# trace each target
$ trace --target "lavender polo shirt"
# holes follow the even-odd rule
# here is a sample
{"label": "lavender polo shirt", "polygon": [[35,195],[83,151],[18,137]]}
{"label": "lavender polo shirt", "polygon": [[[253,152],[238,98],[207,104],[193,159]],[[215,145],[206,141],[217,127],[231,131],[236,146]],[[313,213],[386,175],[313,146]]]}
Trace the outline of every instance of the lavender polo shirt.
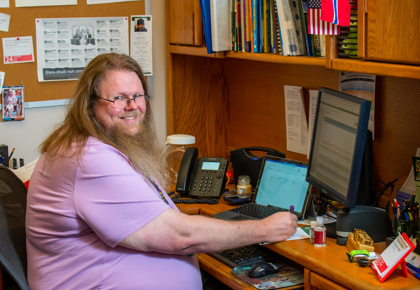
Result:
{"label": "lavender polo shirt", "polygon": [[[143,252],[130,249],[117,245],[126,237],[145,225],[169,207],[162,200],[155,188],[140,174],[135,171],[126,157],[120,152],[94,138],[89,138],[80,167],[75,158],[56,158],[44,167],[45,155],[41,156],[32,175],[27,198],[26,226],[28,263],[28,280],[31,290],[42,289],[173,289],[192,290],[203,289],[196,256],[174,255],[152,252]],[[177,209],[168,196],[164,194],[172,208]]]}

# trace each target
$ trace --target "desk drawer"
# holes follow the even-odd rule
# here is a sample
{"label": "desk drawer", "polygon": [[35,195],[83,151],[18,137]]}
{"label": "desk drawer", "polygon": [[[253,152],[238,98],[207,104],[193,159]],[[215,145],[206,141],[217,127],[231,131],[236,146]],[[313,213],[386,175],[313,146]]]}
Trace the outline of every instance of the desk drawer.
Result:
{"label": "desk drawer", "polygon": [[305,268],[305,285],[304,289],[307,290],[345,290],[347,289],[311,271],[310,270]]}

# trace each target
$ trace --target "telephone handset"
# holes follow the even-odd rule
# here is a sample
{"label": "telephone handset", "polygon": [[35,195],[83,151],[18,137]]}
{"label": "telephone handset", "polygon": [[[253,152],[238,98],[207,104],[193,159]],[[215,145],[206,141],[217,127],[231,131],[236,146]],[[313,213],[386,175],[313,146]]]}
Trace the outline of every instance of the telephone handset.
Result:
{"label": "telephone handset", "polygon": [[176,190],[181,196],[189,194],[192,197],[203,198],[210,198],[219,197],[223,192],[225,188],[226,178],[226,173],[229,161],[223,158],[215,157],[202,157],[197,159],[198,153],[197,148],[191,147],[187,147],[179,168]]}

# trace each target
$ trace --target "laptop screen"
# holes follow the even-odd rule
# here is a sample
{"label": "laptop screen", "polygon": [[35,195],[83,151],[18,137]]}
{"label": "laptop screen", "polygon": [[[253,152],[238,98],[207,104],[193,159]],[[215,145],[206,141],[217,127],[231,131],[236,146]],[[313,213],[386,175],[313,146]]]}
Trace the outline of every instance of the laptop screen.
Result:
{"label": "laptop screen", "polygon": [[265,155],[257,185],[254,201],[257,204],[268,206],[273,206],[288,210],[292,204],[298,214],[303,212],[306,205],[308,193],[308,181],[306,183],[307,163],[280,158],[276,157],[266,156]]}

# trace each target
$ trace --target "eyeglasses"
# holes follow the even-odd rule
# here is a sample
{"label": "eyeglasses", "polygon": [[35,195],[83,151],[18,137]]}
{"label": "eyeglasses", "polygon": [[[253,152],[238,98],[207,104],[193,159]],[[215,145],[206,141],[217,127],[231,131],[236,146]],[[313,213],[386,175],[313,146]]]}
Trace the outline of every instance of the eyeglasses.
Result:
{"label": "eyeglasses", "polygon": [[143,102],[147,103],[150,97],[149,95],[133,95],[133,98],[130,99],[130,98],[123,96],[117,97],[112,100],[107,99],[97,96],[100,98],[106,101],[113,103],[112,107],[118,109],[122,109],[129,105],[130,101],[132,101],[132,99],[137,106]]}

